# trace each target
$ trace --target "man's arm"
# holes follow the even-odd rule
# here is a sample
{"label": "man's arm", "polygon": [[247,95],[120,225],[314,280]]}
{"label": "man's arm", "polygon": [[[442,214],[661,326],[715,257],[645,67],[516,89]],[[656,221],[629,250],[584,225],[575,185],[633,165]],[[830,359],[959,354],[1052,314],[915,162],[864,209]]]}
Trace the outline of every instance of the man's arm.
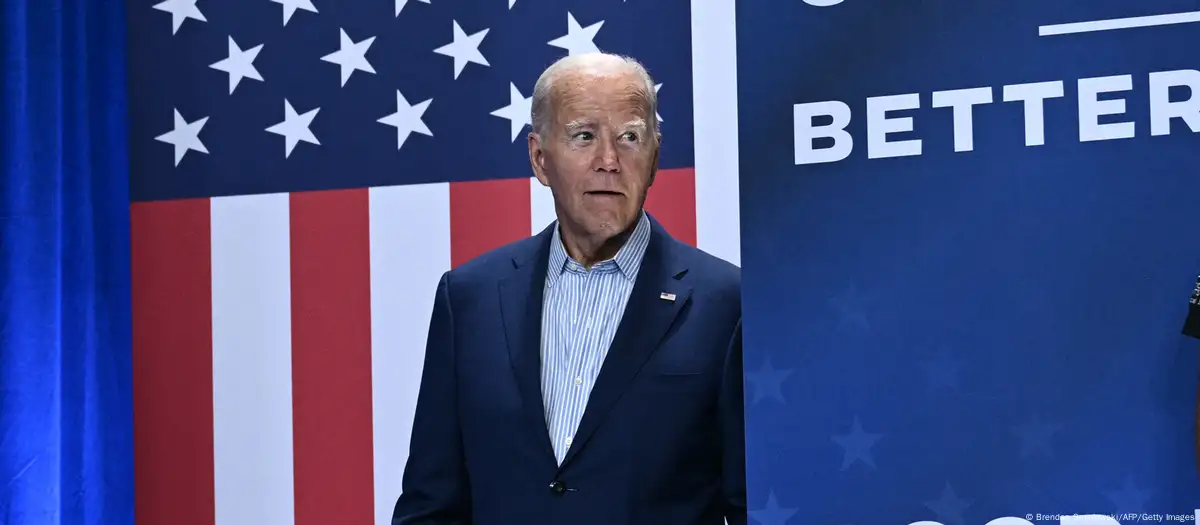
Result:
{"label": "man's arm", "polygon": [[408,459],[403,475],[402,490],[394,509],[392,525],[468,525],[471,519],[469,487],[463,457],[461,432],[457,409],[454,335],[454,324],[446,272],[439,282],[431,320],[413,425]]}
{"label": "man's arm", "polygon": [[743,385],[742,332],[740,317],[728,347],[718,409],[722,432],[723,476],[723,494],[726,506],[725,514],[728,525],[746,525],[748,521],[746,503],[744,394]]}

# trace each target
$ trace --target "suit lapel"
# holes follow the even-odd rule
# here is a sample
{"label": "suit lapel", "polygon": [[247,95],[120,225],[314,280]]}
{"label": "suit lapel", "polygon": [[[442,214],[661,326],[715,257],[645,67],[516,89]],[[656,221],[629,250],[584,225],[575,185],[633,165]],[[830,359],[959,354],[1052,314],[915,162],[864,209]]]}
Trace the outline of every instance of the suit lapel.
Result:
{"label": "suit lapel", "polygon": [[553,463],[554,455],[545,418],[543,398],[541,391],[541,378],[540,341],[544,286],[552,230],[548,228],[538,236],[537,249],[523,257],[515,257],[513,261],[515,269],[512,275],[500,282],[499,288],[504,329],[508,349],[522,403],[522,411],[535,440],[548,459]]}
{"label": "suit lapel", "polygon": [[604,417],[618,400],[660,343],[690,298],[691,286],[681,281],[687,269],[679,264],[672,255],[669,243],[673,241],[656,221],[652,221],[652,235],[621,322],[591,393],[583,416],[572,443],[562,463],[563,467],[570,462],[596,431]]}

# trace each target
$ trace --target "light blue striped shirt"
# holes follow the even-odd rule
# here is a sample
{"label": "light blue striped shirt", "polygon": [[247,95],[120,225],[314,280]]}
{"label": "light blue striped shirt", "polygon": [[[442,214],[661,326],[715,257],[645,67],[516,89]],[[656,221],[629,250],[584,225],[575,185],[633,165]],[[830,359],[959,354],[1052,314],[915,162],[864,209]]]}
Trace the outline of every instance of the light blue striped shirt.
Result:
{"label": "light blue striped shirt", "polygon": [[556,225],[554,229],[545,284],[541,334],[541,386],[546,420],[555,454],[560,465],[569,448],[588,401],[590,392],[619,325],[650,238],[650,221],[643,211],[632,234],[613,259],[596,264],[589,270],[567,255]]}

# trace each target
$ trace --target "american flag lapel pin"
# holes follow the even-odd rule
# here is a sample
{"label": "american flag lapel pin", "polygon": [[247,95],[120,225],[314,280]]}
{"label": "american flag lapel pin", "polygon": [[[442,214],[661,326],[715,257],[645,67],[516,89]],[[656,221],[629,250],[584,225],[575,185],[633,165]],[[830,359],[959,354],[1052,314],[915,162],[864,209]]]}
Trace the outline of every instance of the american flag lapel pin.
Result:
{"label": "american flag lapel pin", "polygon": [[676,295],[672,293],[664,292],[663,291],[660,295],[660,299],[668,301],[675,301],[676,297]]}

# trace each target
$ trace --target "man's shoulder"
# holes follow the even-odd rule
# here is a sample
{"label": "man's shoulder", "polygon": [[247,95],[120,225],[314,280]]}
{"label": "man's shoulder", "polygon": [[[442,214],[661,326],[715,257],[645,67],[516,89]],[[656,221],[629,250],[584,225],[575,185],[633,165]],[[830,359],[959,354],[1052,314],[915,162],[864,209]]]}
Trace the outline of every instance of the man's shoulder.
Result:
{"label": "man's shoulder", "polygon": [[498,280],[510,274],[518,263],[523,264],[530,262],[539,251],[540,245],[544,240],[541,235],[528,237],[502,245],[484,252],[453,268],[448,273],[448,277],[459,286],[468,286],[494,283]]}
{"label": "man's shoulder", "polygon": [[740,322],[742,314],[741,287],[741,269],[729,261],[693,246],[677,241],[673,248],[675,261],[682,264],[677,265],[686,269],[686,274],[682,279],[691,290],[691,300],[699,306],[693,311],[692,322],[704,325],[706,330],[713,329],[718,331],[732,329]]}
{"label": "man's shoulder", "polygon": [[675,240],[674,247],[677,257],[687,266],[690,280],[706,287],[726,293],[732,293],[740,296],[741,284],[741,269],[731,262],[693,246]]}

